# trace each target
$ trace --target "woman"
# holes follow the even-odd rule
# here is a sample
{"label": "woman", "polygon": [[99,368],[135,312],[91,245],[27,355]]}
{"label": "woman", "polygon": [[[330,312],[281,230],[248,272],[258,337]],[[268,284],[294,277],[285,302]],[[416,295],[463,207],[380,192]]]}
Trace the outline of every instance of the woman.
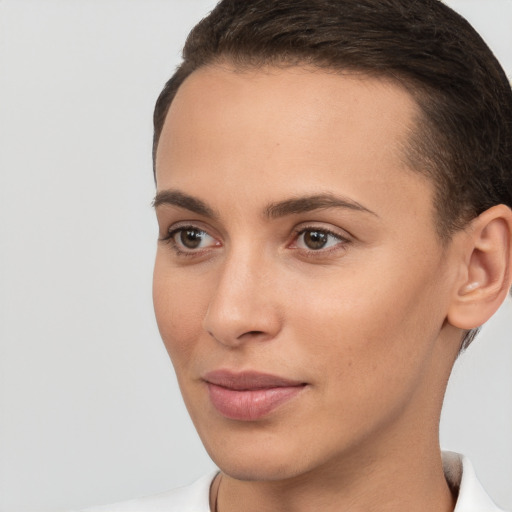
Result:
{"label": "woman", "polygon": [[499,511],[477,482],[468,459],[439,451],[438,426],[445,389],[454,361],[508,295],[512,282],[512,93],[505,74],[486,45],[464,20],[439,1],[225,0],[191,32],[184,50],[184,61],[160,94],[155,111],[154,165],[157,191],[154,203],[160,231],[154,278],[154,304],[160,332],[175,368],[185,403],[206,449],[221,470],[188,488],[111,507],[107,510],[162,510],[231,512],[236,510]]}

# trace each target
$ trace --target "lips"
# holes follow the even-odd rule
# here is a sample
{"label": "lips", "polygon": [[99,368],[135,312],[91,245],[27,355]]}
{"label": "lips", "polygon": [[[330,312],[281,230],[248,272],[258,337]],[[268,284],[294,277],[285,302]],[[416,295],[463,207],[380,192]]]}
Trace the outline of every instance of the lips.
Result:
{"label": "lips", "polygon": [[306,385],[305,383],[259,372],[248,372],[236,373],[225,370],[219,370],[208,373],[204,377],[209,393],[210,401],[220,414],[227,418],[242,421],[253,421],[264,417],[302,392]]}

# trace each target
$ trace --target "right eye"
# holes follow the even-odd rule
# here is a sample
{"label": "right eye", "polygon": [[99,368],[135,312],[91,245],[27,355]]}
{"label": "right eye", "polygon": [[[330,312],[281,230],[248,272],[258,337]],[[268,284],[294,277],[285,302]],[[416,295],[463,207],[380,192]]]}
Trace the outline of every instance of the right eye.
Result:
{"label": "right eye", "polygon": [[169,231],[169,235],[164,240],[170,243],[178,254],[192,254],[208,248],[221,246],[220,242],[214,238],[205,231],[197,227],[191,226],[182,226]]}

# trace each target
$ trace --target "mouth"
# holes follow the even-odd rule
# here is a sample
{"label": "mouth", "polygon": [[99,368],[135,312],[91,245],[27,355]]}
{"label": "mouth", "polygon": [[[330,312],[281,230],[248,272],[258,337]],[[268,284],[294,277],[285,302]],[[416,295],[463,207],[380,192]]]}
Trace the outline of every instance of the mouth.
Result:
{"label": "mouth", "polygon": [[217,370],[206,374],[203,378],[207,385],[211,403],[220,414],[229,419],[244,421],[254,421],[268,415],[277,408],[295,397],[303,391],[307,385],[306,383],[268,374],[256,372],[247,372],[237,373],[226,370]]}

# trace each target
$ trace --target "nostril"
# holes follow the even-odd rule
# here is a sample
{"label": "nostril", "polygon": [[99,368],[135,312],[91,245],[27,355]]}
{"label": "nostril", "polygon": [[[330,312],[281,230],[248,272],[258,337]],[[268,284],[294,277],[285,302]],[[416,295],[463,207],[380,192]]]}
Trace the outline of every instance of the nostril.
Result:
{"label": "nostril", "polygon": [[269,335],[263,331],[259,330],[253,330],[251,331],[247,331],[241,334],[237,339],[240,341],[254,339],[260,339],[265,338]]}

